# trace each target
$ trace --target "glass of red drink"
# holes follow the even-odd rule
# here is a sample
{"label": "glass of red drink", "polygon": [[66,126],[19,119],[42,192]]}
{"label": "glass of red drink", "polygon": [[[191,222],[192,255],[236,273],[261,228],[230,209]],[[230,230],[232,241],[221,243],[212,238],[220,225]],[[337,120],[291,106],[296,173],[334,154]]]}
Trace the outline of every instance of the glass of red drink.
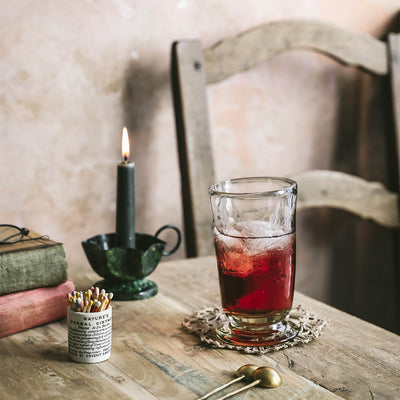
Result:
{"label": "glass of red drink", "polygon": [[292,306],[294,288],[295,266],[295,224],[296,218],[297,184],[289,178],[258,177],[227,180],[212,185],[209,189],[214,226],[215,245],[222,305],[223,309],[229,320],[229,325],[217,330],[218,337],[233,344],[248,346],[263,346],[276,344],[289,340],[297,334],[297,330],[286,318]]}

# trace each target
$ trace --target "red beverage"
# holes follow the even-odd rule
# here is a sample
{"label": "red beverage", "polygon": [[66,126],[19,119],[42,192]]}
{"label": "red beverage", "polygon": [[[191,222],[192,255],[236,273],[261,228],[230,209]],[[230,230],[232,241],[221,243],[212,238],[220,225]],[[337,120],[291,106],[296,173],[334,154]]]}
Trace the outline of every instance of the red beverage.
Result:
{"label": "red beverage", "polygon": [[222,326],[216,329],[217,337],[225,342],[242,346],[269,346],[289,340],[297,335],[299,328],[289,319],[285,318],[291,310],[294,291],[295,257],[295,223],[297,192],[297,183],[289,179],[274,177],[249,177],[222,181],[211,186],[209,190],[211,208],[213,216],[216,254],[217,258],[222,306],[227,320]]}
{"label": "red beverage", "polygon": [[294,286],[295,260],[295,233],[271,237],[240,237],[223,235],[215,229],[215,240],[222,305],[224,310],[232,315],[265,316],[273,314],[286,315],[289,311],[292,305]]}

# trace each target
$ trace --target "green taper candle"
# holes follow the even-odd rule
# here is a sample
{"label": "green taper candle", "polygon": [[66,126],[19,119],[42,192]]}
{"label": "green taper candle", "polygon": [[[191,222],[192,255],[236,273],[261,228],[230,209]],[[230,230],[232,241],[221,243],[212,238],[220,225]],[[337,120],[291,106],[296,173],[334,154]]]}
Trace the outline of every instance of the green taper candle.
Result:
{"label": "green taper candle", "polygon": [[128,131],[124,126],[122,137],[122,153],[124,160],[118,164],[117,173],[117,194],[116,217],[116,243],[117,247],[130,248],[136,248],[135,233],[135,202],[134,179],[134,163],[129,161],[129,152],[130,154]]}

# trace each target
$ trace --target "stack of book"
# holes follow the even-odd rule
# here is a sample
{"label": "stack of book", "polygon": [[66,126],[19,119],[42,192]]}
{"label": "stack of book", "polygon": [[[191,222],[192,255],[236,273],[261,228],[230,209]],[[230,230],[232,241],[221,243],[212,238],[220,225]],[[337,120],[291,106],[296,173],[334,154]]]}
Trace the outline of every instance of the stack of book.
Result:
{"label": "stack of book", "polygon": [[[5,336],[65,317],[67,310],[66,294],[75,289],[72,281],[67,279],[67,265],[64,248],[62,244],[49,239],[41,239],[30,240],[9,244],[1,244],[0,249],[0,338]],[[28,236],[38,238],[41,236],[31,231]]]}

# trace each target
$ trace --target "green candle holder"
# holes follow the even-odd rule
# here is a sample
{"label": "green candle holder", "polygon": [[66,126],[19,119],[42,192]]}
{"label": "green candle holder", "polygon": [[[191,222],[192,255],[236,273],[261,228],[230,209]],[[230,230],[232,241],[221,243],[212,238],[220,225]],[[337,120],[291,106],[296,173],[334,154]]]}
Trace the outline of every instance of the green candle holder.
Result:
{"label": "green candle holder", "polygon": [[[136,233],[136,248],[116,247],[116,237],[115,233],[103,234],[97,235],[82,242],[83,249],[90,264],[94,271],[105,279],[95,283],[94,285],[113,293],[116,300],[137,300],[149,298],[155,296],[158,292],[158,288],[156,283],[145,278],[155,270],[163,255],[164,257],[172,254],[179,248],[181,241],[181,233],[179,229],[172,225],[165,225],[158,230],[154,236]],[[177,234],[177,242],[171,250],[165,251],[166,243],[157,237],[165,229],[173,229]]]}

